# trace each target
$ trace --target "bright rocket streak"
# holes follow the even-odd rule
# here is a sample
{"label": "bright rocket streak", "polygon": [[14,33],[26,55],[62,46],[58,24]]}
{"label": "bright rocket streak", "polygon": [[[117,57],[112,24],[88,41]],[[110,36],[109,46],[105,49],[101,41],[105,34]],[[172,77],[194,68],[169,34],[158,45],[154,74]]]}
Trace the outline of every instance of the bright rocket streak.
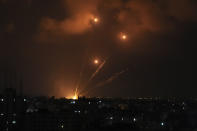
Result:
{"label": "bright rocket streak", "polygon": [[106,60],[104,60],[103,63],[100,64],[94,73],[93,73],[88,82],[92,80],[99,72],[103,67],[106,62]]}
{"label": "bright rocket streak", "polygon": [[125,73],[128,69],[124,70],[120,72],[116,73],[115,74],[104,81],[101,82],[97,84],[96,85],[95,87],[88,90],[83,94],[86,94],[92,90],[96,88],[100,87],[112,82],[114,80],[118,78],[121,74]]}
{"label": "bright rocket streak", "polygon": [[[96,70],[91,76],[87,83],[87,84],[84,88],[79,94],[81,94],[81,92],[83,92],[87,87],[90,81],[98,74],[105,64],[106,62],[106,60],[104,60],[103,63],[100,64]],[[96,65],[95,61],[94,62]]]}

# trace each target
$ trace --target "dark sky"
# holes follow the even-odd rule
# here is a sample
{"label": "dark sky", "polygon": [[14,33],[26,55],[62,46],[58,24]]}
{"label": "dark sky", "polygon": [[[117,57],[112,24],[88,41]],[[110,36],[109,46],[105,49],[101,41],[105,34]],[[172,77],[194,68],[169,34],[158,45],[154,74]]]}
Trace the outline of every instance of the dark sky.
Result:
{"label": "dark sky", "polygon": [[[99,67],[92,62],[95,58],[101,63],[106,59],[106,63],[94,79],[89,82],[87,90],[90,90],[87,96],[137,97],[166,96],[170,97],[175,96],[196,96],[197,89],[193,84],[192,76],[194,56],[194,45],[197,41],[196,37],[197,23],[197,0],[0,0],[0,72],[17,72],[23,75],[24,83],[24,93],[32,95],[54,95],[58,97],[71,96],[75,90],[76,84],[79,80],[81,70],[83,73],[80,84],[82,89],[87,84],[88,80],[93,72]],[[106,81],[113,75],[115,76],[113,81],[108,83]],[[101,86],[96,87],[102,80],[107,83]],[[121,39],[122,33],[127,36],[126,40]],[[96,17],[98,22],[93,22]],[[122,75],[120,71],[125,71]]]}

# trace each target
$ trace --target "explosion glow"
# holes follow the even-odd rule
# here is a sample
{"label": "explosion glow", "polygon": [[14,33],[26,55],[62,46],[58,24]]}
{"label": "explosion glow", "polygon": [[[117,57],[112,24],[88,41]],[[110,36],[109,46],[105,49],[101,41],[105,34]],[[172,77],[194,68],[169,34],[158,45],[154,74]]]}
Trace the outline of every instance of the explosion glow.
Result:
{"label": "explosion glow", "polygon": [[76,88],[74,95],[72,98],[72,99],[77,100],[78,98],[78,89]]}
{"label": "explosion glow", "polygon": [[94,22],[97,23],[99,21],[98,18],[94,18]]}
{"label": "explosion glow", "polygon": [[94,64],[98,64],[99,62],[98,58],[97,60],[96,58],[94,61]]}
{"label": "explosion glow", "polygon": [[120,37],[122,40],[126,40],[127,39],[127,35],[125,33],[121,33]]}
{"label": "explosion glow", "polygon": [[75,94],[72,99],[77,100],[78,98],[77,94],[76,96]]}
{"label": "explosion glow", "polygon": [[128,36],[124,35],[123,34],[122,39],[126,39],[127,37]]}

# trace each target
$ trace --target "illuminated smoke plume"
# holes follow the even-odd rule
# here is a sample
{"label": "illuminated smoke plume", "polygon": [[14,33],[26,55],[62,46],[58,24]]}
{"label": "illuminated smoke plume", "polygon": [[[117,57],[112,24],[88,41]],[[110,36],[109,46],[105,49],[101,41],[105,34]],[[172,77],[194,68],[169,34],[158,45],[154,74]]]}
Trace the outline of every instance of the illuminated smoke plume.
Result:
{"label": "illuminated smoke plume", "polygon": [[[66,37],[69,35],[81,34],[90,30],[93,25],[91,21],[95,21],[95,16],[97,13],[97,0],[91,1],[93,0],[86,0],[84,3],[84,0],[65,0],[63,3],[68,10],[69,16],[62,20],[58,20],[53,18],[48,17],[44,17],[41,21],[39,34],[37,37],[38,39],[42,41],[46,41],[52,37]],[[96,20],[97,23],[98,19],[98,17]]]}
{"label": "illuminated smoke plume", "polygon": [[155,33],[160,32],[164,32],[173,30],[176,24],[173,22],[190,21],[197,21],[197,14],[196,2],[192,0],[164,0],[166,1],[160,0],[156,1],[140,0],[130,0],[126,1],[120,0],[86,0],[84,3],[84,0],[64,0],[63,3],[68,11],[69,15],[62,20],[58,20],[50,17],[45,17],[41,20],[40,29],[38,37],[40,40],[44,40],[51,39],[51,37],[59,37],[64,38],[69,35],[82,34],[90,30],[93,26],[91,22],[92,21],[97,23],[99,19],[95,16],[102,16],[111,12],[114,14],[103,20],[104,21],[110,21],[110,19],[115,19],[114,23],[110,23],[109,27],[116,23],[116,30],[117,34],[121,30],[126,30],[130,35],[130,40],[141,38],[144,33],[151,32]]}

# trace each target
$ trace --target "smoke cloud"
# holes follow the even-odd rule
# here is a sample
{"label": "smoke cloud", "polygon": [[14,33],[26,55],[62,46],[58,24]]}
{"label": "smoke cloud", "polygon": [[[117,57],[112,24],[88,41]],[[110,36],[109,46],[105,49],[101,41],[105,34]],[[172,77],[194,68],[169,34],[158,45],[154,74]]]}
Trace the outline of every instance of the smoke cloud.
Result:
{"label": "smoke cloud", "polygon": [[93,0],[86,0],[85,2],[82,0],[64,0],[63,3],[65,5],[65,9],[70,14],[66,18],[62,20],[58,20],[53,18],[46,17],[42,19],[40,26],[39,32],[39,38],[43,39],[44,38],[50,38],[56,36],[60,37],[65,37],[68,35],[82,34],[85,33],[93,27],[93,24],[91,24],[91,20],[96,16],[100,16],[105,15],[100,12],[105,11],[106,14],[112,12],[113,12],[113,15],[107,19],[103,19],[102,21],[109,21],[109,19],[113,19],[115,15],[115,21],[108,26],[111,26],[116,23],[118,23],[118,28],[121,32],[121,30],[127,31],[133,39],[134,39],[146,32],[164,32],[172,30],[175,28],[175,23],[179,22],[183,22],[196,21],[197,19],[196,14],[197,10],[196,1],[192,0],[165,0],[167,1],[160,0],[156,1],[156,0],[149,1],[145,0],[133,0],[127,1],[115,0],[107,0],[109,1],[104,0],[100,1],[96,0],[92,1]]}

